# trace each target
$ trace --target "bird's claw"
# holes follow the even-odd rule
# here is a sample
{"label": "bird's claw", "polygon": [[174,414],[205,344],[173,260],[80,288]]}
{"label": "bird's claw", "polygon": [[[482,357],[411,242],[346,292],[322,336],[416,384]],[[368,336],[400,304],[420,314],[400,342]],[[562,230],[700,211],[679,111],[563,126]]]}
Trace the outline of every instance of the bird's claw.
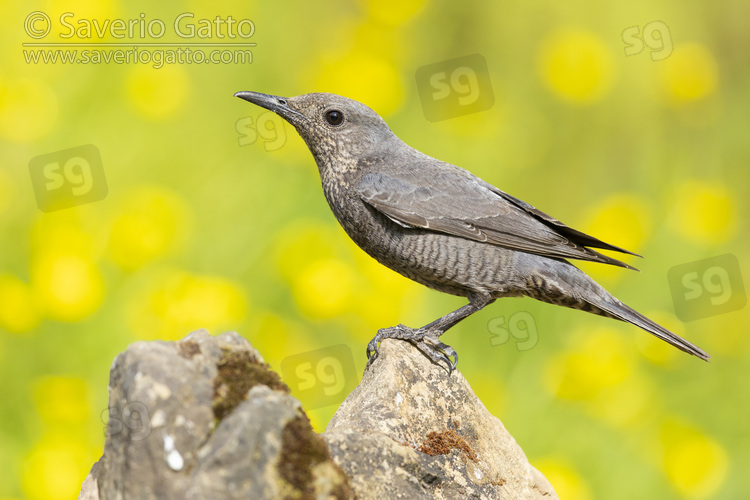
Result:
{"label": "bird's claw", "polygon": [[[439,365],[442,360],[447,366],[450,375],[456,367],[458,360],[458,356],[455,350],[450,346],[440,341],[435,337],[426,334],[420,341],[412,341],[410,342],[434,362],[434,363]],[[451,359],[453,356],[453,362]]]}
{"label": "bird's claw", "polygon": [[366,368],[372,364],[379,354],[378,346],[381,341],[387,338],[408,339],[414,330],[402,324],[400,324],[394,327],[379,329],[377,334],[368,344],[366,353],[368,360]]}
{"label": "bird's claw", "polygon": [[391,338],[403,340],[407,340],[435,363],[439,365],[441,361],[446,363],[450,375],[456,367],[458,360],[458,356],[455,350],[450,346],[440,341],[438,337],[433,332],[423,329],[413,329],[401,324],[393,327],[380,329],[376,335],[368,344],[366,353],[368,358],[367,367],[371,365],[378,356],[378,346],[381,341],[387,338]]}

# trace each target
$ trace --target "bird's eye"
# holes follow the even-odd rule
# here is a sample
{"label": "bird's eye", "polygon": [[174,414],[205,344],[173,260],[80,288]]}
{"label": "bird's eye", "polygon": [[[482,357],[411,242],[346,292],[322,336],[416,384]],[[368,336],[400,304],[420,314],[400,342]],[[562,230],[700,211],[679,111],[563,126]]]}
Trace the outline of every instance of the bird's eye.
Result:
{"label": "bird's eye", "polygon": [[343,124],[344,116],[342,112],[337,110],[330,110],[325,113],[325,119],[330,125],[337,126]]}

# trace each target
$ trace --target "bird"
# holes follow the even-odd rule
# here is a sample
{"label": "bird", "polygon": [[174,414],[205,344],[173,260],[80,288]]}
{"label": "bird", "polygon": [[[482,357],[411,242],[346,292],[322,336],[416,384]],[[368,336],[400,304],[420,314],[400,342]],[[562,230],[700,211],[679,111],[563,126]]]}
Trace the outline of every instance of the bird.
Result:
{"label": "bird", "polygon": [[633,324],[681,350],[708,362],[710,357],[705,351],[642,315],[613,296],[569,260],[589,261],[636,270],[632,266],[598,251],[605,250],[640,256],[577,230],[457,166],[431,157],[404,143],[375,111],[358,101],[335,94],[314,92],[293,97],[285,97],[243,90],[234,96],[276,113],[295,128],[311,152],[318,167],[324,195],[334,215],[349,237],[364,251],[390,269],[429,288],[469,299],[467,304],[417,329],[402,324],[380,329],[367,346],[368,368],[377,357],[379,342],[388,338],[407,340],[436,364],[445,363],[450,375],[458,363],[458,353],[439,339],[448,329],[502,297],[523,296]]}

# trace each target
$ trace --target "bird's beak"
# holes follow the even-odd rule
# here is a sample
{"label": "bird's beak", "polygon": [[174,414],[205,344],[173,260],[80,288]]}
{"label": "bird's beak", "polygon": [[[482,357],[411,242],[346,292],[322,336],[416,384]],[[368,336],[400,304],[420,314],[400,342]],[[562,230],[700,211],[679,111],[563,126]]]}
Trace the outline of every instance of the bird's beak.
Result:
{"label": "bird's beak", "polygon": [[234,94],[235,96],[276,113],[293,125],[295,125],[303,121],[307,121],[306,117],[301,113],[289,106],[287,98],[257,92],[247,91],[241,91]]}

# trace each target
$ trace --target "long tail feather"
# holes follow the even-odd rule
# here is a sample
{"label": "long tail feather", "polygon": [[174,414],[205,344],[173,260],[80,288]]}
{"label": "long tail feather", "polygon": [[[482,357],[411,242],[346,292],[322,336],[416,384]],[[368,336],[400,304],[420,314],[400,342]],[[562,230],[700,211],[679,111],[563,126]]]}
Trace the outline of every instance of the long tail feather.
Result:
{"label": "long tail feather", "polygon": [[620,301],[613,303],[608,302],[594,305],[605,312],[611,317],[634,325],[650,333],[664,341],[685,352],[696,356],[705,361],[709,360],[711,356],[700,348],[670,331],[631,308]]}

